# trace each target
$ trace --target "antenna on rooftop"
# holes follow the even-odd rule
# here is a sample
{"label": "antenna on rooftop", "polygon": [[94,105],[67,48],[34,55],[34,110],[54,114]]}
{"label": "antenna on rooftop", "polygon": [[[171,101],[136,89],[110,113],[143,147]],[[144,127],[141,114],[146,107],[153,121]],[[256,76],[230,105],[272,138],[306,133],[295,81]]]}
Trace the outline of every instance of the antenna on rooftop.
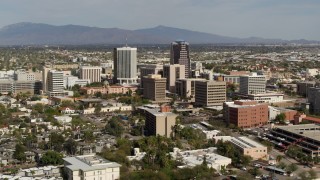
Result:
{"label": "antenna on rooftop", "polygon": [[127,33],[126,36],[126,47],[128,47],[127,42]]}

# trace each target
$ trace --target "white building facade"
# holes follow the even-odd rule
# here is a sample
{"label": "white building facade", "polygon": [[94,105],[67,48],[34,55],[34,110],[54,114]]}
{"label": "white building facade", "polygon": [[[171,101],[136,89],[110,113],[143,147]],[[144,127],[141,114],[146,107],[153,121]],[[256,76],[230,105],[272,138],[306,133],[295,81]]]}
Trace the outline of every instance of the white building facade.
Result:
{"label": "white building facade", "polygon": [[121,84],[133,84],[137,83],[137,48],[126,47],[123,47],[119,48],[115,48],[114,51],[114,81],[115,81]]}

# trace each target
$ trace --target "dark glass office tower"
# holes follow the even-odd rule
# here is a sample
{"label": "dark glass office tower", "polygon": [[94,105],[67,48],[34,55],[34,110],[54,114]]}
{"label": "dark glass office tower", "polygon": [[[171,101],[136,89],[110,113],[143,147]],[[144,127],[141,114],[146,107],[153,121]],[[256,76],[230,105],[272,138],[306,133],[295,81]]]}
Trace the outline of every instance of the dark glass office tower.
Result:
{"label": "dark glass office tower", "polygon": [[191,71],[190,70],[190,65],[189,48],[189,43],[183,40],[178,40],[172,43],[171,44],[171,49],[170,64],[176,64],[185,65],[185,78],[189,78],[190,76]]}

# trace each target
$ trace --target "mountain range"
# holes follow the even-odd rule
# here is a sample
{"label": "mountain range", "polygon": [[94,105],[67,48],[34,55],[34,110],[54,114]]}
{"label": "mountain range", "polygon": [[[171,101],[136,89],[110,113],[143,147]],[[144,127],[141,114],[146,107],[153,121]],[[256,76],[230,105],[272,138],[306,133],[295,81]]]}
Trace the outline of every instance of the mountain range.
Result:
{"label": "mountain range", "polygon": [[37,23],[30,23],[25,22],[21,23],[18,23],[6,26],[0,29],[0,46],[25,45],[86,45],[109,44],[126,44],[126,40],[128,44],[167,44],[178,39],[183,39],[193,44],[282,44],[286,43],[309,44],[314,43],[319,44],[319,41],[311,41],[302,39],[298,40],[267,39],[257,37],[241,38],[222,36],[214,34],[200,32],[183,29],[164,26],[159,26],[152,28],[133,30],[128,30],[116,28],[105,28],[71,25],[56,26],[47,24]]}

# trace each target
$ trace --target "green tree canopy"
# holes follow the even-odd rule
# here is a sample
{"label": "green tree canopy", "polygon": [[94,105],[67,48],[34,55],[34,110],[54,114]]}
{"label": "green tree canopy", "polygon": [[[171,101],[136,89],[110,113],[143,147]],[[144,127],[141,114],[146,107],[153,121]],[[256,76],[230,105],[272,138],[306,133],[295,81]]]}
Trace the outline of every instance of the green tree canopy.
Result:
{"label": "green tree canopy", "polygon": [[43,165],[58,165],[63,164],[63,155],[60,153],[54,151],[50,151],[50,150],[48,151],[42,156],[40,160]]}

